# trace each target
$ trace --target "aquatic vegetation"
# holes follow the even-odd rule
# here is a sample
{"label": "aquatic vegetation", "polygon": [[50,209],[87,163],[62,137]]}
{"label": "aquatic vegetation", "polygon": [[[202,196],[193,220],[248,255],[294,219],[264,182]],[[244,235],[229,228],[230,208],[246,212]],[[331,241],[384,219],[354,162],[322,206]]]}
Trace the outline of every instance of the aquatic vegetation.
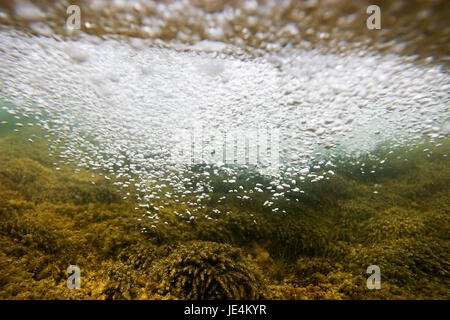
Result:
{"label": "aquatic vegetation", "polygon": [[[365,27],[367,1],[282,1],[275,0],[223,1],[75,1],[82,9],[81,27],[71,31],[66,13],[67,1],[10,1],[0,1],[0,299],[450,299],[450,240],[450,135],[448,48],[448,0],[376,1],[383,13],[383,30],[372,31]],[[370,264],[381,267],[381,290],[369,290],[366,284]],[[66,286],[68,265],[81,267],[81,288],[72,290]]]}
{"label": "aquatic vegetation", "polygon": [[169,291],[175,296],[182,299],[257,299],[263,296],[263,278],[252,261],[247,258],[241,250],[226,244],[220,244],[212,242],[194,241],[182,245],[174,250],[169,256],[153,264],[151,272],[156,282],[161,282],[160,291]]}
{"label": "aquatic vegetation", "polygon": [[106,283],[105,287],[102,292],[105,296],[106,299],[136,299],[139,294],[138,292],[141,286],[139,286],[140,277],[137,274],[133,269],[128,268],[124,265],[120,263],[109,263],[106,268]]}
{"label": "aquatic vegetation", "polygon": [[146,242],[142,243],[138,243],[124,248],[118,256],[119,259],[125,264],[132,267],[133,269],[142,271],[147,272],[151,269],[152,264],[158,259],[160,259],[169,255],[172,249],[170,246],[163,245],[159,246],[153,245]]}
{"label": "aquatic vegetation", "polygon": [[[446,158],[450,149],[447,140],[409,147],[394,149],[387,161],[401,157],[406,165],[396,164],[393,170],[378,169],[375,173],[355,174],[373,161],[363,157],[340,162],[331,179],[316,181],[298,181],[305,193],[272,199],[272,207],[265,205],[267,197],[260,193],[245,201],[236,197],[230,197],[224,179],[219,175],[213,179],[216,190],[196,213],[189,204],[194,196],[186,196],[184,201],[166,200],[163,208],[152,205],[139,206],[132,198],[124,199],[112,180],[106,180],[98,174],[94,179],[86,168],[76,173],[72,164],[60,164],[56,171],[51,157],[41,151],[49,146],[45,140],[23,145],[23,140],[30,132],[26,129],[0,138],[0,156],[0,299],[257,299],[409,299],[448,298],[449,246],[449,187],[450,171]],[[366,267],[373,264],[380,266],[382,273],[382,290],[368,290],[366,286]],[[80,266],[82,274],[82,289],[72,291],[66,287],[67,267],[73,264]],[[239,189],[239,184],[271,183],[254,173],[237,177],[231,188]],[[203,180],[197,177],[194,183],[201,184]],[[236,196],[246,195],[242,190]]]}
{"label": "aquatic vegetation", "polygon": [[30,221],[16,219],[0,223],[0,232],[9,236],[26,245],[35,246],[39,249],[49,253],[56,253],[62,249],[66,244],[62,235],[62,234],[50,229],[47,227],[38,225]]}

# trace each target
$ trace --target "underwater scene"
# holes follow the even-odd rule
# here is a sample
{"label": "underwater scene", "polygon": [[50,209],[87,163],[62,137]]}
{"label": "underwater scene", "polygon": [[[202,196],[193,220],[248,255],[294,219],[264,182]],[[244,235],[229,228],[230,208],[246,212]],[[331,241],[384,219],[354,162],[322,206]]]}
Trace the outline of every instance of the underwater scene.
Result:
{"label": "underwater scene", "polygon": [[153,1],[137,0],[54,1],[0,0],[0,300],[52,300],[59,299],[92,300],[346,300],[450,299],[450,76],[450,1],[234,0]]}

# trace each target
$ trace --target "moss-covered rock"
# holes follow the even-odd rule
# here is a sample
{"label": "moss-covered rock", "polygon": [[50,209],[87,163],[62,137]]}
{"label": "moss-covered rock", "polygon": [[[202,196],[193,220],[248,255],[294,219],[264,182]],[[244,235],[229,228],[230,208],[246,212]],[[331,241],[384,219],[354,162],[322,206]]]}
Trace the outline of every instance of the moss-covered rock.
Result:
{"label": "moss-covered rock", "polygon": [[200,241],[194,241],[179,246],[167,257],[155,263],[152,267],[152,275],[154,280],[161,283],[160,290],[169,292],[182,299],[259,299],[263,293],[264,284],[262,276],[252,261],[244,255],[242,251],[229,245]]}
{"label": "moss-covered rock", "polygon": [[[278,213],[265,206],[265,193],[254,194],[245,202],[230,196],[218,203],[228,193],[220,174],[212,180],[214,191],[202,209],[188,217],[172,214],[190,209],[185,203],[167,199],[158,212],[158,222],[143,218],[144,213],[130,197],[125,201],[110,182],[84,168],[75,174],[72,164],[58,164],[60,170],[54,170],[54,159],[48,156],[46,141],[37,133],[33,143],[25,142],[30,129],[23,128],[23,132],[1,135],[0,140],[0,299],[255,299],[259,298],[284,299],[449,299],[449,282],[450,204],[450,170],[447,157],[450,150],[450,143],[444,141],[440,147],[429,144],[389,151],[380,149],[375,156],[336,159],[335,175],[331,179],[310,183],[297,181],[306,194],[291,195],[273,201]],[[382,290],[368,290],[366,286],[366,267],[375,264],[381,268]],[[71,290],[66,287],[67,267],[76,264],[82,269],[81,290]],[[235,187],[242,184],[246,189],[258,182],[270,183],[253,173],[249,175],[238,175]],[[203,178],[194,175],[200,168],[194,168],[192,182],[201,184]],[[376,173],[362,173],[363,163],[365,168],[375,167]],[[380,166],[380,158],[386,159],[386,165]],[[195,197],[190,195],[184,200],[194,201]],[[432,153],[422,151],[426,146]]]}

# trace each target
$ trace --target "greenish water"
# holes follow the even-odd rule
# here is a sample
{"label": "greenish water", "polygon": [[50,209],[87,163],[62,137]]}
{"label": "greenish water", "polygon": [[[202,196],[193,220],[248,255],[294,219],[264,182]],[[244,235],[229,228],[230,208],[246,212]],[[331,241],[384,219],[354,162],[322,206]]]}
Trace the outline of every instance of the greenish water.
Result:
{"label": "greenish water", "polygon": [[[331,2],[227,2],[123,6],[115,4],[108,9],[79,0],[84,22],[80,31],[70,32],[65,27],[65,4],[55,1],[44,7],[16,3],[0,5],[0,299],[449,299],[449,255],[450,172],[448,47],[447,1],[381,2],[382,30],[370,31],[365,27],[365,3],[350,0],[340,7]],[[81,268],[81,289],[67,288],[68,270],[72,264]],[[368,282],[371,265],[381,270],[381,288],[373,290]]]}
{"label": "greenish water", "polygon": [[[365,158],[340,160],[333,179],[304,184],[304,195],[298,198],[289,196],[273,202],[280,211],[275,213],[264,204],[268,196],[263,194],[245,202],[235,197],[216,202],[227,195],[228,186],[219,175],[213,182],[214,189],[205,205],[204,213],[218,208],[222,213],[203,216],[197,214],[195,219],[174,215],[172,211],[190,210],[189,206],[166,200],[167,207],[158,211],[158,223],[146,218],[147,208],[139,208],[133,199],[122,200],[113,183],[84,169],[74,174],[74,165],[61,165],[57,171],[47,153],[48,144],[39,128],[26,128],[2,135],[0,142],[1,244],[1,298],[6,299],[58,299],[63,298],[86,299],[249,298],[294,299],[448,299],[448,260],[449,192],[448,139],[389,151],[382,148],[375,152],[388,159],[383,169],[369,175],[361,173],[361,163],[371,166],[379,163]],[[80,266],[83,272],[82,289],[75,291],[66,288],[66,267],[72,264]],[[382,290],[368,290],[366,268],[370,265],[378,265],[382,273]],[[244,176],[235,184],[264,183],[268,179]],[[209,288],[199,277],[202,273],[211,283]],[[32,143],[25,138],[34,138]]]}

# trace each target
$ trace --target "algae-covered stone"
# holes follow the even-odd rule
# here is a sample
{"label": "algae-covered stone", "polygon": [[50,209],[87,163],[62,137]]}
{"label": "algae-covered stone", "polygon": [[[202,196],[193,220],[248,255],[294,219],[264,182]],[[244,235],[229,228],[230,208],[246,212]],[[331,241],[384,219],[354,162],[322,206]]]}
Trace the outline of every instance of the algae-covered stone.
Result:
{"label": "algae-covered stone", "polygon": [[247,258],[240,249],[224,244],[200,241],[193,241],[180,246],[167,257],[155,263],[152,267],[152,273],[154,280],[162,282],[161,290],[169,292],[180,298],[187,299],[259,299],[262,295],[264,286],[262,276],[252,261]]}

